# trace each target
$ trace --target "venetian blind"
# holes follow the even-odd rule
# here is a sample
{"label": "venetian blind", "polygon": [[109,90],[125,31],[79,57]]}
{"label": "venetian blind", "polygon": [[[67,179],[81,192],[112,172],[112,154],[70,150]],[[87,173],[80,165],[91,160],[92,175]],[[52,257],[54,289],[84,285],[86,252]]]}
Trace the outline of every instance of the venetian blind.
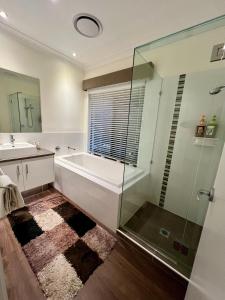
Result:
{"label": "venetian blind", "polygon": [[89,152],[136,165],[137,164],[139,143],[140,134],[145,91],[145,84],[132,88],[132,93],[129,86],[124,86],[123,88],[105,89],[102,91],[93,92],[89,93]]}

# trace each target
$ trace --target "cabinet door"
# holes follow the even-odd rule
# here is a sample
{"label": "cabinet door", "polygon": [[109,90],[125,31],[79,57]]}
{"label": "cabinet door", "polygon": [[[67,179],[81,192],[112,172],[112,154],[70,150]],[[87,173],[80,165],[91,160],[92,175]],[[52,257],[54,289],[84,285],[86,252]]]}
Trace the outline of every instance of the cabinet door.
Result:
{"label": "cabinet door", "polygon": [[24,160],[22,161],[24,178],[24,182],[25,190],[28,190],[54,181],[54,157],[44,157],[40,158],[37,158]]}
{"label": "cabinet door", "polygon": [[24,184],[23,175],[22,162],[19,160],[17,161],[1,163],[0,162],[0,167],[4,173],[5,174],[9,176],[12,181],[16,184],[21,192],[24,191]]}

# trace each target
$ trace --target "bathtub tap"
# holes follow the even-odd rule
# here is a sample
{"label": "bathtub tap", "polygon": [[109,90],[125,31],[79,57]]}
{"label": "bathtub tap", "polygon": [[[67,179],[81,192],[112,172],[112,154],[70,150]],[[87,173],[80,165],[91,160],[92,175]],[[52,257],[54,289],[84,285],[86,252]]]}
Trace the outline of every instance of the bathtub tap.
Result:
{"label": "bathtub tap", "polygon": [[75,148],[68,146],[68,150],[72,150],[76,151],[78,149],[76,148]]}

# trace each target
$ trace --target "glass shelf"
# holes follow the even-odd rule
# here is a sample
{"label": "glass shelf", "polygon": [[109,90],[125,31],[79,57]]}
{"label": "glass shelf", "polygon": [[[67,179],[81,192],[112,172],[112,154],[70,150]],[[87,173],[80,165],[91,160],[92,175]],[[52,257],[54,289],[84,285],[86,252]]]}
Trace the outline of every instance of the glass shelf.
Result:
{"label": "glass shelf", "polygon": [[219,139],[217,138],[212,138],[198,137],[194,137],[193,140],[193,144],[197,146],[213,147],[215,147],[218,143]]}

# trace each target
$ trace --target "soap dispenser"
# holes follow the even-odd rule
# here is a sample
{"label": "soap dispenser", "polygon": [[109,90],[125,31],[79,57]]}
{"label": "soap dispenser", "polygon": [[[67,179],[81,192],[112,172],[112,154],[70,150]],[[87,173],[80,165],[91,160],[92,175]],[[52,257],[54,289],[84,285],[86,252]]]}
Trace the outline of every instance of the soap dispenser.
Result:
{"label": "soap dispenser", "polygon": [[196,127],[195,136],[198,137],[204,137],[205,133],[206,125],[206,119],[205,115],[202,115],[198,125]]}
{"label": "soap dispenser", "polygon": [[205,137],[210,138],[214,138],[216,134],[217,126],[217,124],[216,115],[213,115],[211,121],[207,124],[205,133]]}

